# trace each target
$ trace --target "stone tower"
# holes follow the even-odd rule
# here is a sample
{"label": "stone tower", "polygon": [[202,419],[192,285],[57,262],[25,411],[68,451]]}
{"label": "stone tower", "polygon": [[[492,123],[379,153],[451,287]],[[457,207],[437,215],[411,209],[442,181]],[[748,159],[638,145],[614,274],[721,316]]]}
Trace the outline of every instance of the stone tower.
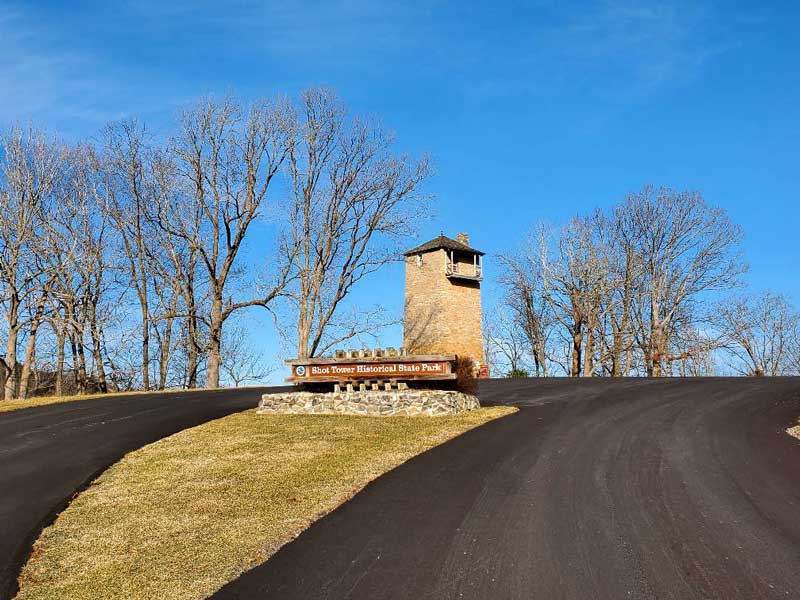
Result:
{"label": "stone tower", "polygon": [[481,315],[480,283],[482,279],[482,257],[484,253],[469,246],[468,235],[461,233],[454,239],[442,235],[405,252],[405,292],[404,345],[411,354],[455,354],[469,357],[483,365],[484,361]]}

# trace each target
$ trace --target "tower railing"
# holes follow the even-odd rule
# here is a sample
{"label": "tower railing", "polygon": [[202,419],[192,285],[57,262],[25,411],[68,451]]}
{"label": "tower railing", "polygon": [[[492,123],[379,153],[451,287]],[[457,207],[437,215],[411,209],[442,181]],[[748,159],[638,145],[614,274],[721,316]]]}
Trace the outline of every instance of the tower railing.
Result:
{"label": "tower railing", "polygon": [[471,269],[465,264],[461,264],[450,254],[447,258],[445,269],[446,276],[482,280],[482,266],[477,256],[476,256]]}

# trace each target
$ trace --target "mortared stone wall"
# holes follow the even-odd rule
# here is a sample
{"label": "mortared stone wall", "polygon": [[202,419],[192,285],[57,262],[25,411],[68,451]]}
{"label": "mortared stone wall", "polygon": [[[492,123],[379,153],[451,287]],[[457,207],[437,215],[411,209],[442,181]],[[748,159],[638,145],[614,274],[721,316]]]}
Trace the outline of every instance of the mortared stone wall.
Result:
{"label": "mortared stone wall", "polygon": [[[469,357],[480,362],[484,362],[481,315],[480,282],[446,277],[447,254],[444,249],[422,253],[421,265],[417,255],[407,256],[405,262],[406,279],[405,285],[404,345],[410,354],[455,354]],[[473,265],[472,261],[459,264],[464,273],[472,273]]]}

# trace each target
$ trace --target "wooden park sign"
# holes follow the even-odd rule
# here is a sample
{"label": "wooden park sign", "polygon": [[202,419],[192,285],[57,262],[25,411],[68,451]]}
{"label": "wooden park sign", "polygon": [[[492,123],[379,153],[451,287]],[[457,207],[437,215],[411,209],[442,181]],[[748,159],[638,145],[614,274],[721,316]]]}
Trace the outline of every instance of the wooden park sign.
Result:
{"label": "wooden park sign", "polygon": [[456,379],[456,375],[453,371],[453,365],[456,359],[455,355],[407,355],[405,356],[377,357],[372,356],[360,358],[353,357],[296,359],[289,360],[285,363],[291,366],[292,372],[287,381],[299,384],[305,383],[328,382],[338,383],[372,381],[449,380]]}

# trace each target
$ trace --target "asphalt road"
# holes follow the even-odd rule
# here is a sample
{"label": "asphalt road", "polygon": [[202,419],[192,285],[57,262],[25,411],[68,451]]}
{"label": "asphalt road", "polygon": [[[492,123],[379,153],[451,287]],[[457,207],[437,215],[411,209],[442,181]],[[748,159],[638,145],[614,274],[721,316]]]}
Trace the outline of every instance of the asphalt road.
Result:
{"label": "asphalt road", "polygon": [[77,491],[81,490],[100,473],[130,451],[186,428],[255,406],[264,389],[244,388],[236,390],[203,391],[112,397],[67,403],[0,413],[0,599],[10,598],[16,591],[16,577],[42,527],[49,525]]}
{"label": "asphalt road", "polygon": [[800,415],[800,379],[762,379],[640,380],[519,380],[487,382],[481,389],[482,401],[519,405],[521,412],[489,424],[419,456],[372,483],[354,498],[312,526],[273,557],[218,592],[216,599],[515,599],[723,599],[800,598],[800,442],[784,432]]}

